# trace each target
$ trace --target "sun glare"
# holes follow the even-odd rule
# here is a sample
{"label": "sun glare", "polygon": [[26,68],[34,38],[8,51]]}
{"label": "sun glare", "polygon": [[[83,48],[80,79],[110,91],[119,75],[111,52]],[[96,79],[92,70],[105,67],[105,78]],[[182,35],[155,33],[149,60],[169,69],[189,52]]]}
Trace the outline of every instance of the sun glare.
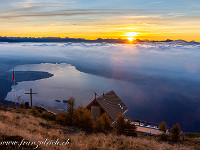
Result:
{"label": "sun glare", "polygon": [[131,41],[135,40],[135,38],[131,37],[127,37],[128,40]]}
{"label": "sun glare", "polygon": [[123,36],[126,36],[129,41],[131,41],[135,40],[135,38],[141,33],[133,32],[128,32]]}

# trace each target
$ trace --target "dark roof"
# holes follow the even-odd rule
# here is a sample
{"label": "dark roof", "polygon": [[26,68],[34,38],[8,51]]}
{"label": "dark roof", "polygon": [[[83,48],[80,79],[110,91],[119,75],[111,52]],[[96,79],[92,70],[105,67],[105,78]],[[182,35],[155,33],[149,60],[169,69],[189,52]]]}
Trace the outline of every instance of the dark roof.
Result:
{"label": "dark roof", "polygon": [[[126,113],[124,112],[128,110],[127,106],[122,102],[122,101],[116,94],[113,90],[106,93],[96,98],[96,100],[95,99],[92,101],[96,101],[104,111],[108,114],[113,121],[115,121],[120,113]],[[88,106],[93,103],[91,102]]]}

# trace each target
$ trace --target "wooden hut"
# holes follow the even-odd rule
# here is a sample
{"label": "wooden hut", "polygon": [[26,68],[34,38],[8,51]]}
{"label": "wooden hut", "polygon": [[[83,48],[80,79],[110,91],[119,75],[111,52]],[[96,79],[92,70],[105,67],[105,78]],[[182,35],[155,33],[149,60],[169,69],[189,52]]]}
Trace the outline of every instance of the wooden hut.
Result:
{"label": "wooden hut", "polygon": [[86,106],[86,109],[89,109],[91,112],[92,117],[95,119],[99,117],[104,113],[107,113],[110,118],[113,122],[113,124],[116,120],[119,114],[123,113],[124,114],[128,109],[126,105],[123,102],[116,94],[113,90],[95,98],[91,103]]}

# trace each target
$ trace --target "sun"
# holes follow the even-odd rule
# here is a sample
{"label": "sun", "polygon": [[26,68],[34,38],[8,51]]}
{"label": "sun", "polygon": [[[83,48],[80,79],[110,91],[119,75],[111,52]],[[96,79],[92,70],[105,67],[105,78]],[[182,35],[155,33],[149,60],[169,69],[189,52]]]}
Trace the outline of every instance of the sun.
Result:
{"label": "sun", "polygon": [[133,32],[128,32],[124,35],[122,36],[126,36],[126,38],[130,41],[136,40],[134,39],[141,33]]}
{"label": "sun", "polygon": [[135,40],[135,38],[131,37],[127,37],[128,40],[131,41]]}

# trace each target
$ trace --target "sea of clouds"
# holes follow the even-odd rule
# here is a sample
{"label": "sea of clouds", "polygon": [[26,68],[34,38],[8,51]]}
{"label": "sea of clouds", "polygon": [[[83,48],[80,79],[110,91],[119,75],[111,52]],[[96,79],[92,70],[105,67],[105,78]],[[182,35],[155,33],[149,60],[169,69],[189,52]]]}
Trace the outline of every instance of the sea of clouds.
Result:
{"label": "sea of clouds", "polygon": [[130,73],[135,72],[151,74],[159,73],[164,75],[167,71],[168,75],[177,73],[181,76],[195,75],[199,73],[200,69],[200,44],[198,43],[193,44],[191,43],[174,42],[168,43],[163,43],[154,43],[132,44],[118,44],[96,43],[88,44],[90,43],[0,43],[0,57],[6,57],[16,59],[40,59],[47,62],[68,63],[72,64],[76,66],[82,66],[88,69],[94,70],[94,68],[98,70],[104,69],[119,72],[126,72]]}

